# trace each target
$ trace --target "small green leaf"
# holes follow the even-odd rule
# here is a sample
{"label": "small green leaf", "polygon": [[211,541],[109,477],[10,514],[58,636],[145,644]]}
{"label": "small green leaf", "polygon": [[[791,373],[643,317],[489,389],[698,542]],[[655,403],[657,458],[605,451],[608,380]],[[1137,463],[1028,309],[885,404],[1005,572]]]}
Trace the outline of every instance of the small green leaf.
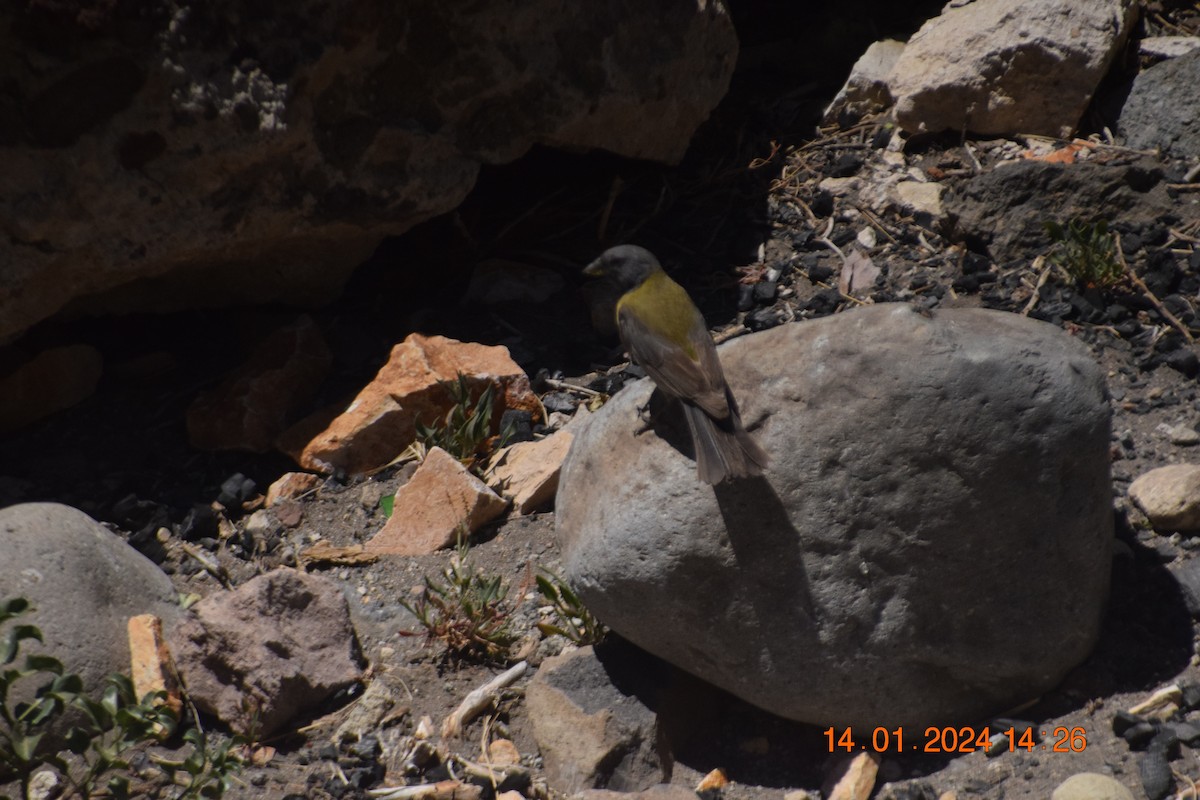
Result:
{"label": "small green leaf", "polygon": [[395,497],[394,493],[389,495],[385,495],[380,498],[379,505],[385,517],[390,519],[393,514]]}
{"label": "small green leaf", "polygon": [[28,640],[44,641],[41,631],[33,625],[17,625],[7,632],[3,640],[0,640],[0,664],[9,664],[15,660],[21,641]]}
{"label": "small green leaf", "polygon": [[32,761],[35,755],[37,747],[43,737],[43,734],[16,736],[12,742],[12,749],[15,755],[22,761],[27,762]]}

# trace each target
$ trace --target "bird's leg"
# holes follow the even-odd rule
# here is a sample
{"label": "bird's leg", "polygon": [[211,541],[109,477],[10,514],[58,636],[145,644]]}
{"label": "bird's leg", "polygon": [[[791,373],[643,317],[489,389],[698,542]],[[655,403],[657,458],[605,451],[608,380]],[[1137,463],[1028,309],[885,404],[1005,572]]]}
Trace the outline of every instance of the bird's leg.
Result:
{"label": "bird's leg", "polygon": [[640,427],[634,431],[634,436],[639,436],[652,429],[653,425],[652,416],[650,412],[650,403],[648,400],[645,404],[637,407],[637,412],[638,418],[641,423]]}

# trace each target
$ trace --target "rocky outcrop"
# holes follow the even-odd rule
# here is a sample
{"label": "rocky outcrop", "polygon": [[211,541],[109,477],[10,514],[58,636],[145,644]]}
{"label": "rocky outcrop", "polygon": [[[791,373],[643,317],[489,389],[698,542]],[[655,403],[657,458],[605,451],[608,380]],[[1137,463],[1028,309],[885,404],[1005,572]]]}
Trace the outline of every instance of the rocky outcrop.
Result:
{"label": "rocky outcrop", "polygon": [[536,144],[575,149],[599,148],[629,157],[675,161],[728,86],[738,47],[722,4],[692,0],[604,5],[515,2],[463,5],[421,0],[400,5],[367,1],[346,6],[312,2],[259,4],[251,14],[237,3],[29,4],[0,8],[0,147],[5,187],[0,204],[0,342],[60,310],[128,311],[276,301],[303,305],[325,302],[383,238],[455,207],[470,192],[481,165],[510,162]]}

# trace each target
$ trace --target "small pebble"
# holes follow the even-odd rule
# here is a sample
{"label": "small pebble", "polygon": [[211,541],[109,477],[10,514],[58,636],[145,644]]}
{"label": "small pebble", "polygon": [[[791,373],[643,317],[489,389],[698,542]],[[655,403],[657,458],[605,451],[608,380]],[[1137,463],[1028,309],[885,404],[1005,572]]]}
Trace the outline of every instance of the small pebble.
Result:
{"label": "small pebble", "polygon": [[1156,733],[1156,729],[1154,725],[1148,722],[1140,722],[1127,729],[1122,736],[1128,744],[1132,750],[1142,750],[1146,748],[1154,737]]}
{"label": "small pebble", "polygon": [[1177,446],[1194,446],[1200,443],[1200,433],[1194,428],[1187,425],[1182,424],[1173,426],[1169,429],[1168,434],[1171,443]]}

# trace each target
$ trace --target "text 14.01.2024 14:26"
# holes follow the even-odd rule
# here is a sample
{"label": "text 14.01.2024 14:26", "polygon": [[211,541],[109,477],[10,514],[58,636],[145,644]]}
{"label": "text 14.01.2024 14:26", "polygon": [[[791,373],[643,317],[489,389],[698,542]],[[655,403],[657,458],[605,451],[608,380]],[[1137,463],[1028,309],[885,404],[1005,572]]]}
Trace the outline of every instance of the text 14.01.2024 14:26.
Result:
{"label": "text 14.01.2024 14:26", "polygon": [[923,737],[907,736],[903,727],[891,729],[876,726],[868,737],[856,737],[852,728],[838,729],[831,727],[824,731],[829,752],[840,750],[847,751],[946,753],[969,753],[977,750],[991,752],[998,748],[1005,748],[1010,752],[1020,749],[1031,751],[1037,749],[1060,753],[1082,752],[1088,747],[1085,728],[1060,726],[1047,731],[1038,731],[1032,727],[978,728],[970,727],[944,727],[930,726],[925,729]]}

